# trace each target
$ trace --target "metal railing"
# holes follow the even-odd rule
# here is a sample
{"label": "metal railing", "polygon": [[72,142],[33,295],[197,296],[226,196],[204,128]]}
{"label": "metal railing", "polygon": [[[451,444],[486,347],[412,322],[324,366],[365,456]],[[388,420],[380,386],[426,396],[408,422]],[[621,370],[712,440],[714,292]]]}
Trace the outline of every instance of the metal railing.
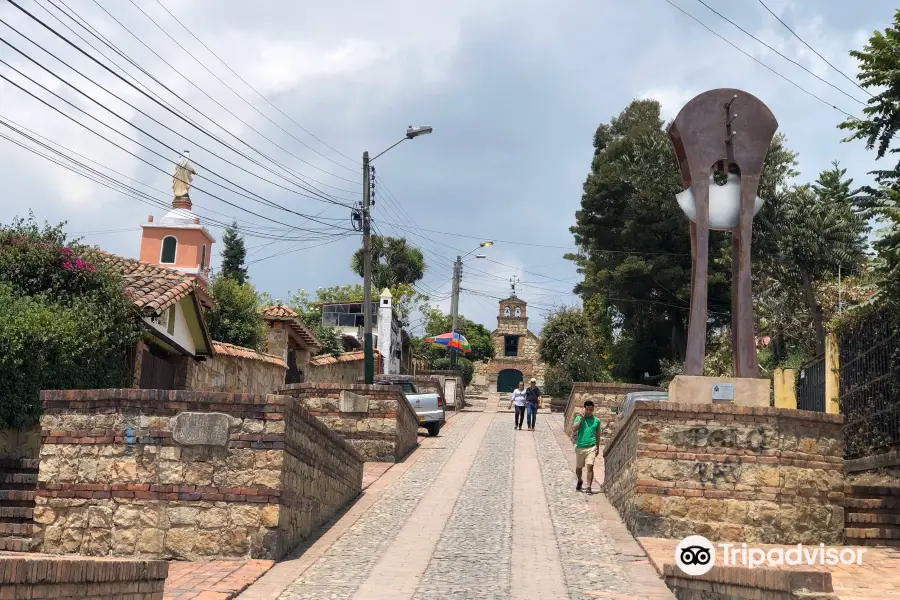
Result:
{"label": "metal railing", "polygon": [[825,412],[825,358],[824,354],[812,359],[798,369],[796,382],[797,408],[801,410],[820,412]]}
{"label": "metal railing", "polygon": [[854,458],[878,454],[891,448],[900,447],[900,323],[890,310],[885,309],[871,314],[841,339],[839,345],[840,387],[839,400],[842,413],[845,417],[845,458]]}

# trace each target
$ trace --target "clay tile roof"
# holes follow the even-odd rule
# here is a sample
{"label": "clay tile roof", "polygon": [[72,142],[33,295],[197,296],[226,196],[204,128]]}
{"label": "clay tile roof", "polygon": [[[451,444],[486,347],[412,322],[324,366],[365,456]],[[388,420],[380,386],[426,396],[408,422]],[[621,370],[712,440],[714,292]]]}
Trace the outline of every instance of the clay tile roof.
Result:
{"label": "clay tile roof", "polygon": [[287,369],[285,362],[279,357],[275,355],[258,352],[254,350],[222,342],[213,341],[214,354],[257,360],[277,365]]}
{"label": "clay tile roof", "polygon": [[120,256],[95,248],[89,254],[96,260],[105,263],[120,271],[124,276],[127,294],[142,312],[157,314],[190,295],[194,290],[194,281],[192,277],[168,268]]}
{"label": "clay tile roof", "polygon": [[322,347],[323,343],[298,313],[289,307],[280,304],[265,307],[260,311],[265,320],[270,321],[281,321],[289,323],[291,327],[304,342],[311,348],[315,350]]}
{"label": "clay tile roof", "polygon": [[[329,354],[320,355],[312,358],[309,364],[316,366],[322,366],[339,363],[347,362],[360,361],[364,360],[364,351],[355,351],[351,352],[345,352],[336,356]],[[376,359],[381,355],[376,349],[374,352]]]}
{"label": "clay tile roof", "polygon": [[285,320],[289,321],[299,317],[298,313],[289,307],[279,304],[277,305],[267,306],[260,311],[265,318],[272,320]]}

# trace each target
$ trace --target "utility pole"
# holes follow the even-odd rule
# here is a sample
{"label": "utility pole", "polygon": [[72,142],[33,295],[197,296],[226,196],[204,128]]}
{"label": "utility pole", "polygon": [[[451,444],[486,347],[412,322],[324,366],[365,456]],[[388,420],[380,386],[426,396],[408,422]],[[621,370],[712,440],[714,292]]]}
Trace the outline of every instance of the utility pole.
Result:
{"label": "utility pole", "polygon": [[372,323],[371,283],[372,275],[370,240],[371,224],[370,165],[369,154],[366,150],[363,154],[363,213],[362,217],[363,241],[364,285],[364,300],[363,304],[364,318],[364,380],[366,384],[374,384],[374,365]]}
{"label": "utility pole", "polygon": [[[451,332],[455,333],[457,329],[459,302],[460,284],[462,269],[462,257],[458,255],[454,264],[453,277],[451,308],[452,323]],[[451,367],[456,365],[456,353],[451,349]]]}

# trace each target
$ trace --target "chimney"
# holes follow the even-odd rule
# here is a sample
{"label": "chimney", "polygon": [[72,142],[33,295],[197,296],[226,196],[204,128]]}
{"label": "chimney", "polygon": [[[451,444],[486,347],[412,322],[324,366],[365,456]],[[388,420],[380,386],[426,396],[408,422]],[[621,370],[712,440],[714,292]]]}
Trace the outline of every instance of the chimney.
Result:
{"label": "chimney", "polygon": [[149,215],[148,217],[148,221],[149,223],[153,223],[154,219],[153,215]]}
{"label": "chimney", "polygon": [[199,224],[200,223],[200,219],[197,217],[196,216],[193,220],[194,225],[195,224]]}

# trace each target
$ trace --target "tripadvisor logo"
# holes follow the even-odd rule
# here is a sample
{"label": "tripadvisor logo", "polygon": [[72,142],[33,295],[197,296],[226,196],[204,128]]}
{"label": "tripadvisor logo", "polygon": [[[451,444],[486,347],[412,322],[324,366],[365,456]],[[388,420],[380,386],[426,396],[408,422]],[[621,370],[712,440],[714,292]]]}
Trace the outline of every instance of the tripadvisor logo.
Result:
{"label": "tripadvisor logo", "polygon": [[861,565],[866,548],[842,547],[826,547],[824,543],[817,546],[805,546],[801,544],[786,547],[778,546],[765,548],[749,546],[745,543],[719,543],[715,546],[703,536],[693,535],[685,538],[676,546],[674,559],[681,572],[691,576],[700,576],[709,572],[716,563],[717,549],[720,554],[722,567],[739,566],[750,568],[806,565],[811,566]]}
{"label": "tripadvisor logo", "polygon": [[703,575],[710,571],[715,564],[716,549],[709,540],[702,536],[694,535],[684,538],[675,548],[675,563],[686,575],[697,576]]}

